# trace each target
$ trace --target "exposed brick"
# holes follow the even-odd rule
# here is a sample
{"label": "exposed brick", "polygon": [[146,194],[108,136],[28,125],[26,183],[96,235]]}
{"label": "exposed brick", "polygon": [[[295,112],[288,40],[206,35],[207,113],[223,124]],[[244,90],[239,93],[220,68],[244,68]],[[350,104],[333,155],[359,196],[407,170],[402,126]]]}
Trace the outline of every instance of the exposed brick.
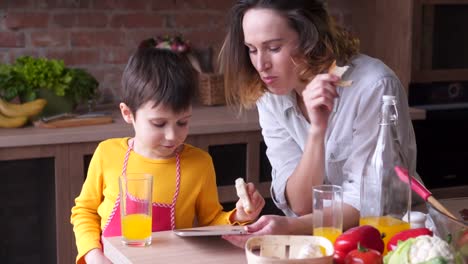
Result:
{"label": "exposed brick", "polygon": [[111,27],[137,28],[153,28],[162,27],[164,24],[164,17],[160,15],[156,14],[142,13],[136,13],[132,14],[128,14],[114,15],[111,19]]}
{"label": "exposed brick", "polygon": [[71,34],[71,47],[99,47],[118,46],[122,46],[124,42],[122,33],[118,31],[107,31],[103,32],[77,32]]}
{"label": "exposed brick", "polygon": [[75,26],[77,22],[77,18],[76,14],[64,13],[60,13],[62,14],[56,14],[52,16],[51,26],[56,26],[60,27],[69,28]]}
{"label": "exposed brick", "polygon": [[82,65],[86,66],[87,65],[91,65],[100,63],[99,58],[99,50],[95,49],[89,50],[82,50],[76,49],[68,50],[57,50],[51,49],[46,52],[46,56],[49,58],[59,59],[63,60],[66,65],[71,66]]}
{"label": "exposed brick", "polygon": [[32,0],[0,0],[0,8],[25,8],[32,7],[34,1]]}
{"label": "exposed brick", "polygon": [[88,68],[88,70],[97,80],[101,82],[104,78],[104,76],[110,67],[107,66],[103,67],[102,66],[97,68],[92,66]]}
{"label": "exposed brick", "polygon": [[[213,62],[216,63],[216,58],[225,36],[225,14],[236,0],[0,0],[0,61],[12,61],[20,56],[27,55],[63,59],[67,65],[82,67],[99,75],[100,87],[104,94],[104,101],[118,100],[121,73],[128,58],[142,40],[150,37],[181,34],[196,50],[213,48]],[[363,44],[372,45],[372,36],[367,33],[372,27],[365,18],[356,14],[369,13],[373,7],[363,7],[374,1],[364,0],[328,0],[331,13],[339,23],[360,33]],[[362,8],[370,10],[363,13]],[[20,29],[15,32],[9,29]]]}
{"label": "exposed brick", "polygon": [[91,0],[45,0],[41,1],[37,1],[40,3],[38,3],[39,7],[44,8],[88,8],[92,5],[90,4]]}
{"label": "exposed brick", "polygon": [[162,1],[160,0],[152,0],[152,10],[158,11],[163,10],[173,10],[177,8],[176,0],[166,0]]}
{"label": "exposed brick", "polygon": [[84,27],[101,28],[107,26],[108,20],[108,15],[103,12],[90,12],[78,13],[74,12],[74,13],[67,12],[53,15],[51,24],[54,26],[69,28],[70,27]]}
{"label": "exposed brick", "polygon": [[20,47],[24,47],[25,45],[25,37],[24,33],[6,32],[0,32],[0,47],[13,47],[11,48]]}
{"label": "exposed brick", "polygon": [[31,42],[32,46],[39,47],[61,47],[68,46],[69,40],[69,33],[65,31],[46,31],[44,32],[33,32],[30,34]]}
{"label": "exposed brick", "polygon": [[345,1],[343,0],[329,0],[328,2],[328,6],[329,10],[349,10],[353,8],[353,6],[360,4],[357,2],[361,2],[361,4],[365,5],[365,2],[362,0]]}
{"label": "exposed brick", "polygon": [[3,64],[9,64],[11,63],[10,60],[8,52],[4,51],[5,52],[0,51],[0,63]]}
{"label": "exposed brick", "polygon": [[49,18],[49,14],[44,12],[18,12],[12,11],[7,13],[5,20],[5,26],[10,29],[33,28],[43,28],[47,27]]}
{"label": "exposed brick", "polygon": [[130,48],[131,51],[135,49],[139,44],[142,40],[158,36],[168,35],[172,35],[173,33],[171,32],[159,29],[154,29],[156,30],[149,30],[127,31],[125,35],[125,46]]}
{"label": "exposed brick", "polygon": [[97,28],[104,27],[107,25],[108,21],[108,16],[104,13],[80,13],[82,14],[77,14],[77,26],[80,27],[92,27]]}
{"label": "exposed brick", "polygon": [[177,8],[189,9],[194,10],[204,10],[208,9],[217,10],[225,10],[227,11],[230,7],[234,5],[235,1],[233,0],[181,0],[177,0],[176,2]]}
{"label": "exposed brick", "polygon": [[102,67],[98,69],[91,69],[90,71],[96,78],[100,82],[99,88],[101,95],[99,102],[102,103],[109,103],[118,101],[120,97],[120,90],[121,86],[120,82],[124,67],[124,65],[120,66],[110,66]]}
{"label": "exposed brick", "polygon": [[215,29],[210,31],[206,30],[192,30],[184,33],[184,37],[191,42],[191,45],[195,47],[200,47],[205,48],[210,47],[214,47],[218,45],[221,45],[224,39],[225,35],[224,31],[221,29]]}
{"label": "exposed brick", "polygon": [[206,3],[206,7],[210,9],[214,9],[218,10],[225,11],[227,12],[235,3],[237,1],[231,0],[220,0],[218,1],[204,0]]}
{"label": "exposed brick", "polygon": [[[133,10],[146,10],[149,5],[150,4],[148,0],[94,0],[93,3],[93,7],[97,9],[114,9]],[[165,1],[167,0],[163,0],[161,1]]]}
{"label": "exposed brick", "polygon": [[203,28],[217,26],[215,25],[220,25],[223,20],[223,16],[217,16],[212,14],[204,13],[181,13],[174,15],[175,23],[175,27],[190,28]]}
{"label": "exposed brick", "polygon": [[18,58],[23,56],[40,57],[44,57],[44,55],[37,49],[24,49],[20,50],[16,49],[10,49],[9,52],[9,59],[12,63],[13,62]]}
{"label": "exposed brick", "polygon": [[101,53],[101,57],[102,55],[101,61],[106,64],[126,64],[130,55],[131,51],[127,48],[109,48],[105,50],[104,49]]}

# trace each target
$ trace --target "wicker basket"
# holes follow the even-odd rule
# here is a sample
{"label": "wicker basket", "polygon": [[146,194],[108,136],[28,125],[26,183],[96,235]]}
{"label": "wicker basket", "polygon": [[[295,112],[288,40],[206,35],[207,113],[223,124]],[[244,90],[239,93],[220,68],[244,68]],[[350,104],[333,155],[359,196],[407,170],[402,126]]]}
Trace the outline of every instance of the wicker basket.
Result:
{"label": "wicker basket", "polygon": [[199,96],[200,102],[204,105],[210,106],[215,105],[223,105],[226,103],[225,101],[224,82],[224,78],[222,74],[208,73],[200,73],[199,78],[200,83],[199,84]]}
{"label": "wicker basket", "polygon": [[[292,263],[299,264],[303,263],[316,264],[333,264],[333,259],[334,249],[332,244],[327,238],[316,236],[299,236],[277,235],[267,235],[263,236],[258,236],[250,238],[246,243],[245,248],[248,264],[288,264]],[[323,257],[307,258],[295,258],[299,255],[302,248],[310,244],[319,246],[325,254]]]}

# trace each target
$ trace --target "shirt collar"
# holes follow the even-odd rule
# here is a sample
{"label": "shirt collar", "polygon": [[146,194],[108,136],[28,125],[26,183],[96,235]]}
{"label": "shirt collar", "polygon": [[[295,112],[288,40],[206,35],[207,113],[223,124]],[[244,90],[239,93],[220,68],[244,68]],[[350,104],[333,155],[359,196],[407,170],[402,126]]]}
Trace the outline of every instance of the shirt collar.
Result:
{"label": "shirt collar", "polygon": [[291,109],[293,109],[297,107],[297,102],[296,93],[293,91],[286,95],[284,95],[284,100],[282,105],[282,109],[283,113],[285,113]]}

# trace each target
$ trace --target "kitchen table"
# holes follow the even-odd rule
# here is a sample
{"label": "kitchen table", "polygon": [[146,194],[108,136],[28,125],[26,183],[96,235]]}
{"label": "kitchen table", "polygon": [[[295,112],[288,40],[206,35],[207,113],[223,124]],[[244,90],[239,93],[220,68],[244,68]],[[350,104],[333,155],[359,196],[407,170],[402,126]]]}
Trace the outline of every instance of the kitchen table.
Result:
{"label": "kitchen table", "polygon": [[122,244],[120,236],[114,237],[102,238],[105,255],[114,263],[122,264],[133,263],[143,264],[148,263],[182,263],[186,264],[193,263],[207,263],[240,264],[247,263],[245,252],[243,249],[234,246],[219,236],[189,237],[180,237],[171,231],[163,231],[152,233],[152,245],[145,247],[130,247]]}

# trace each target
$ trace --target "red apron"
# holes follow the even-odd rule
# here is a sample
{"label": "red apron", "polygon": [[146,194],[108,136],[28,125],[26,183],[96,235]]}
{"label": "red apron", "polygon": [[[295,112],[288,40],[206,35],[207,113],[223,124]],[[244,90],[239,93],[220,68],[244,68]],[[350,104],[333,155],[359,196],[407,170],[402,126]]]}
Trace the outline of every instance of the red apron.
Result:
{"label": "red apron", "polygon": [[[179,153],[176,153],[176,190],[171,204],[157,203],[152,203],[152,232],[170,230],[175,229],[175,207],[177,198],[179,193],[180,183],[180,158]],[[104,226],[102,235],[105,237],[121,236],[121,223],[120,200],[120,194],[116,201],[112,211],[105,226]],[[122,170],[122,175],[126,175],[129,154],[133,149],[134,140],[130,139]],[[127,204],[129,209],[137,207],[141,201],[128,197],[129,200]]]}

